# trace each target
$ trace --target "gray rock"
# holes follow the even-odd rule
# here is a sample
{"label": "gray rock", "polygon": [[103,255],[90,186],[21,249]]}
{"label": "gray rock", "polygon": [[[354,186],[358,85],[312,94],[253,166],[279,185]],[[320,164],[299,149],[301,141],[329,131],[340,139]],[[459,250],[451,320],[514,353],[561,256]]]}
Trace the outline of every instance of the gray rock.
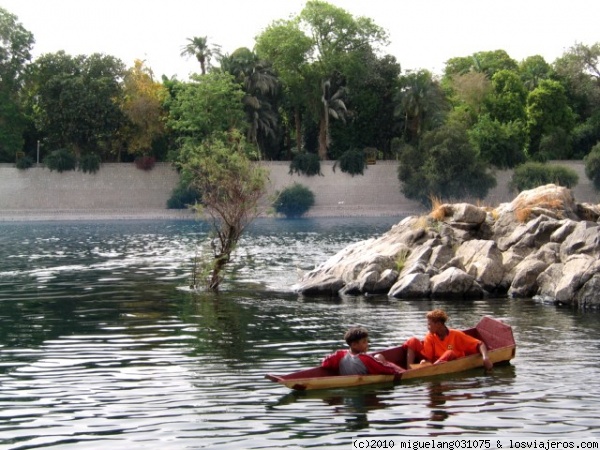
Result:
{"label": "gray rock", "polygon": [[429,275],[421,273],[414,273],[399,279],[390,289],[388,295],[395,298],[401,298],[405,299],[412,298],[428,298],[431,292],[430,285],[430,279]]}
{"label": "gray rock", "polygon": [[467,299],[480,298],[484,297],[484,290],[476,281],[472,276],[457,268],[452,267],[447,269],[440,274],[435,276],[430,279],[431,289],[431,298],[463,298]]}
{"label": "gray rock", "polygon": [[545,270],[546,270],[549,264],[532,258],[528,258],[516,266],[514,277],[507,294],[512,297],[531,297],[535,295],[538,289],[537,280],[538,276]]}

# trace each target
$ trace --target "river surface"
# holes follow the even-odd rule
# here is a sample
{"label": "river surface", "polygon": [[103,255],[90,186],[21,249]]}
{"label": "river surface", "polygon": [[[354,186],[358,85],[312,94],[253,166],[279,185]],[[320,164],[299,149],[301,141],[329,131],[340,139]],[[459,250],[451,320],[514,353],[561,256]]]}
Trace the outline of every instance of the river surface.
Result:
{"label": "river surface", "polygon": [[[207,240],[208,226],[196,221],[54,222],[0,223],[0,449],[203,449],[351,448],[353,437],[388,438],[450,436],[600,438],[600,313],[542,304],[531,300],[490,299],[475,301],[400,301],[381,296],[335,299],[302,299],[290,289],[299,276],[353,242],[380,235],[401,218],[346,218],[293,220],[259,219],[241,241],[233,270],[219,295],[195,294],[185,290],[198,244]],[[449,312],[451,328],[471,327],[484,315],[492,315],[512,325],[518,352],[511,365],[497,368],[489,375],[479,370],[432,379],[359,388],[297,393],[264,378],[265,373],[281,374],[313,366],[325,355],[344,346],[342,335],[350,325],[361,324],[370,330],[372,351],[403,342],[407,337],[426,333],[425,312],[438,306]]]}

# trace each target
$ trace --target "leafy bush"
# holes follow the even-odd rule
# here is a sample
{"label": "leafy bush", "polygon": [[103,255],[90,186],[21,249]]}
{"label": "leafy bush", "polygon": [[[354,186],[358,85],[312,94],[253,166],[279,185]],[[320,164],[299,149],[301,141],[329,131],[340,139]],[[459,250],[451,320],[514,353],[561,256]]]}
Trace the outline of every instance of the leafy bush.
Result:
{"label": "leafy bush", "polygon": [[309,176],[317,175],[321,175],[320,165],[320,161],[318,155],[311,153],[301,153],[296,155],[290,164],[289,174],[297,173],[302,174]]}
{"label": "leafy bush", "polygon": [[578,182],[578,176],[576,172],[571,169],[564,166],[553,165],[537,162],[530,162],[517,166],[515,169],[510,184],[510,188],[518,192],[525,190],[532,189],[536,187],[552,183],[569,188],[576,186]]}
{"label": "leafy bush", "polygon": [[[345,152],[341,155],[338,161],[340,168],[343,172],[351,174],[353,176],[358,174],[363,175],[366,164],[365,153],[359,150],[353,149]],[[334,166],[334,171],[337,164],[337,162]]]}
{"label": "leafy bush", "polygon": [[593,183],[596,189],[600,191],[600,141],[597,144],[593,146],[589,154],[585,156],[584,160],[585,166],[585,171],[586,175]]}
{"label": "leafy bush", "polygon": [[51,171],[55,170],[59,172],[75,170],[77,162],[75,155],[70,151],[66,149],[58,149],[48,154],[44,159],[44,163]]}
{"label": "leafy bush", "polygon": [[101,160],[100,156],[94,153],[89,153],[81,156],[79,163],[79,169],[85,173],[96,173],[99,169]]}
{"label": "leafy bush", "polygon": [[272,205],[276,212],[284,215],[289,218],[300,217],[310,209],[314,205],[315,199],[313,192],[306,187],[295,182],[294,184],[277,193],[277,197]]}
{"label": "leafy bush", "polygon": [[401,183],[401,191],[408,198],[416,200],[427,206],[431,206],[431,198],[436,197],[444,201],[456,201],[466,198],[485,198],[489,190],[496,185],[495,177],[489,172],[487,167],[469,141],[465,127],[458,124],[452,124],[443,126],[425,133],[418,147],[407,145],[403,146],[402,152],[399,156],[398,177]]}
{"label": "leafy bush", "polygon": [[189,205],[193,205],[198,202],[200,202],[201,194],[194,188],[180,183],[173,191],[170,198],[167,201],[167,209],[186,209]]}
{"label": "leafy bush", "polygon": [[34,163],[32,158],[29,156],[23,156],[16,161],[16,165],[17,169],[24,170],[29,168],[33,166]]}
{"label": "leafy bush", "polygon": [[155,157],[151,156],[139,156],[135,158],[135,164],[138,169],[148,171],[152,169],[153,169],[154,165],[155,165],[156,161]]}

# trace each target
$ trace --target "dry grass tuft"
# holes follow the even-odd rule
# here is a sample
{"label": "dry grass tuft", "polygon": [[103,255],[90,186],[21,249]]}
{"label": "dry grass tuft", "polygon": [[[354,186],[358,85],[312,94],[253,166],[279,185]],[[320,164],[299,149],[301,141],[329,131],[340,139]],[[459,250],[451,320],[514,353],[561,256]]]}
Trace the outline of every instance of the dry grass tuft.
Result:
{"label": "dry grass tuft", "polygon": [[519,222],[524,223],[530,219],[533,209],[544,209],[556,211],[562,210],[564,206],[564,202],[563,199],[550,195],[543,195],[534,199],[536,201],[531,201],[532,199],[522,199],[516,204],[514,209],[516,218]]}
{"label": "dry grass tuft", "polygon": [[420,216],[412,223],[411,228],[416,230],[417,229],[428,229],[429,225],[429,221],[427,216]]}
{"label": "dry grass tuft", "polygon": [[443,204],[440,198],[431,195],[430,200],[432,205],[432,209],[429,215],[433,220],[438,221],[443,221],[446,216],[448,215],[449,211],[447,207]]}
{"label": "dry grass tuft", "polygon": [[525,223],[530,219],[532,209],[528,207],[524,207],[519,209],[515,210],[515,216],[518,222]]}

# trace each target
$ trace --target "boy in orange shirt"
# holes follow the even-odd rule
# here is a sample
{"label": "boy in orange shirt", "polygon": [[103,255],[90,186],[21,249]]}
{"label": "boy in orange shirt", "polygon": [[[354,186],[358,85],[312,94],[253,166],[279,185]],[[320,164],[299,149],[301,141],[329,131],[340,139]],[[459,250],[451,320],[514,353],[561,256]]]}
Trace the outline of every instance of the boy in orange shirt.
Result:
{"label": "boy in orange shirt", "polygon": [[479,352],[482,355],[484,367],[488,370],[492,369],[493,363],[489,360],[485,343],[459,330],[449,329],[445,324],[448,319],[447,315],[443,310],[437,309],[427,313],[427,324],[429,332],[422,343],[416,336],[411,338],[406,342],[407,350],[407,359],[408,367],[413,363],[418,356],[421,360],[421,364],[426,363],[430,363],[437,364],[449,361]]}

